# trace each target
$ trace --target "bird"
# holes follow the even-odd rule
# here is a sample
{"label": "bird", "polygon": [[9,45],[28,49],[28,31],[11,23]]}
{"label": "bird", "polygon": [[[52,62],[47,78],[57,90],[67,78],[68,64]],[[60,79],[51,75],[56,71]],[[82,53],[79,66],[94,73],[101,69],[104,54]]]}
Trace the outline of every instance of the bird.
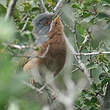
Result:
{"label": "bird", "polygon": [[[60,16],[59,16],[54,13],[43,13],[38,15],[37,15],[33,21],[33,36],[34,36],[36,40],[35,41],[35,46],[36,44],[39,48],[39,50],[38,51],[34,50],[34,51],[28,54],[31,56],[41,56],[41,58],[39,57],[33,57],[31,58],[24,64],[23,69],[26,72],[32,73],[31,74],[34,82],[35,81],[39,81],[40,79],[40,82],[46,81],[51,79],[52,78],[48,76],[56,77],[60,72],[63,68],[65,64],[67,51],[66,43],[65,38],[63,27]],[[43,56],[45,57],[42,57]]]}

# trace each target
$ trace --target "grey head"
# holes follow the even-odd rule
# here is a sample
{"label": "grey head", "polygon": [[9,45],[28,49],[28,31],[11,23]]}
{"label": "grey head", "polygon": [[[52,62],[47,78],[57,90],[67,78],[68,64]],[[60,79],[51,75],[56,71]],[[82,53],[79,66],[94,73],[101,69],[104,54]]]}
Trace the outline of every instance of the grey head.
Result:
{"label": "grey head", "polygon": [[34,30],[33,31],[35,36],[41,36],[45,35],[49,32],[51,25],[52,21],[52,17],[53,18],[55,14],[53,13],[44,13],[42,14],[41,14],[35,17],[34,21],[33,19]]}

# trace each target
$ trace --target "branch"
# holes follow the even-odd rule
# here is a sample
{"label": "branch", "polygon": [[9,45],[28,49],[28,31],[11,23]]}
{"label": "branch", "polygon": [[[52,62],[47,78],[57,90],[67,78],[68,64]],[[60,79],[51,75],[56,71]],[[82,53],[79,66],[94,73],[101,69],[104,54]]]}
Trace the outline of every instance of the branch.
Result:
{"label": "branch", "polygon": [[110,54],[110,51],[107,51],[103,52],[96,52],[84,53],[73,53],[73,55],[80,56],[80,55],[89,56],[93,55],[106,54]]}
{"label": "branch", "polygon": [[22,33],[24,31],[27,25],[30,18],[27,18],[25,23],[21,31]]}
{"label": "branch", "polygon": [[72,70],[72,74],[73,73],[79,70],[79,68],[75,68],[77,69]]}
{"label": "branch", "polygon": [[[30,83],[23,81],[23,84],[32,89],[39,93],[43,93],[40,91],[42,90],[35,87],[35,86]],[[41,86],[41,88],[42,88],[42,87]]]}
{"label": "branch", "polygon": [[[20,50],[29,48],[33,48],[31,46],[23,45],[10,44],[7,44],[3,43],[3,45],[8,47],[13,48]],[[36,47],[33,47],[34,50]]]}
{"label": "branch", "polygon": [[[104,54],[110,54],[110,51],[106,51],[100,52],[102,51],[97,52],[83,53],[84,52],[78,53],[77,52],[72,50],[73,51],[72,54],[76,56],[82,56],[80,55],[87,56],[95,55]],[[23,45],[9,44],[7,46],[11,47],[11,48],[15,48],[19,50],[25,49],[28,48],[36,49],[38,47],[34,46],[31,46]],[[47,51],[49,49],[49,45],[48,44]],[[5,45],[6,46],[6,45],[4,42],[3,45]],[[72,46],[72,48],[73,48],[73,47]]]}
{"label": "branch", "polygon": [[[76,56],[82,56],[80,55],[87,56],[95,55],[104,54],[110,54],[110,51],[106,51],[100,52],[102,51],[97,52],[83,53],[84,52],[78,53],[77,52],[72,50],[72,54]],[[6,47],[6,45],[12,48],[16,48],[16,49],[20,50],[28,48],[32,48],[34,50],[38,47],[34,46],[31,46],[23,45],[9,44],[8,45],[4,43],[2,44],[5,45]],[[49,45],[48,44],[47,51],[49,49]],[[68,40],[68,42],[69,42],[69,41]],[[72,48],[73,48],[73,47],[72,46]]]}
{"label": "branch", "polygon": [[[43,56],[36,56],[38,55],[34,56],[30,56],[26,55],[16,54],[13,52],[13,56],[20,57],[32,58],[30,59],[35,58],[45,58],[49,50],[50,46],[49,44],[45,51],[42,55]],[[9,47],[19,49],[17,50],[27,49],[25,48],[30,48],[34,50],[37,48],[33,46],[33,47],[22,45],[23,46],[12,44],[8,44]],[[2,44],[5,45],[7,44]]]}
{"label": "branch", "polygon": [[7,9],[7,12],[5,18],[6,20],[12,16],[13,14],[14,8],[16,4],[17,0],[11,0]]}
{"label": "branch", "polygon": [[[67,90],[63,92],[56,88],[55,88],[57,92],[57,98],[56,99],[65,106],[65,110],[73,110],[77,107],[73,107],[73,103],[74,104],[76,99],[80,93],[85,87],[86,83],[83,79],[80,80],[77,85],[75,84],[71,78],[71,75],[64,75],[64,80],[63,78],[64,82],[64,83],[67,89],[65,89]],[[83,86],[82,84],[83,82]],[[74,90],[74,94],[73,92]]]}
{"label": "branch", "polygon": [[59,0],[54,9],[52,10],[56,11],[57,9],[62,7],[64,0]]}
{"label": "branch", "polygon": [[48,12],[47,7],[46,9],[45,4],[43,0],[40,0],[41,4],[41,8],[42,8],[44,12]]}
{"label": "branch", "polygon": [[66,37],[65,38],[67,45],[68,46],[72,53],[75,57],[82,70],[83,70],[85,75],[87,76],[88,80],[90,83],[91,85],[92,82],[90,78],[90,74],[85,64],[81,61],[80,57],[75,54],[77,54],[74,48],[71,44]]}
{"label": "branch", "polygon": [[102,110],[110,110],[110,80],[107,85],[106,91],[105,95],[103,99]]}

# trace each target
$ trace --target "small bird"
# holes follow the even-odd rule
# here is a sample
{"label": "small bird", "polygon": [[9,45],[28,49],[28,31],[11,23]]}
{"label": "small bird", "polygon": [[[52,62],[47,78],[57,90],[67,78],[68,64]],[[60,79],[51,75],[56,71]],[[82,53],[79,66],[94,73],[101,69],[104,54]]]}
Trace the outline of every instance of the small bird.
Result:
{"label": "small bird", "polygon": [[38,15],[33,21],[34,28],[33,33],[33,34],[36,40],[35,43],[38,47],[39,45],[39,50],[31,53],[30,52],[30,56],[43,56],[43,55],[45,56],[40,58],[36,57],[33,57],[24,65],[23,70],[31,73],[33,78],[35,81],[42,80],[44,81],[49,79],[48,75],[52,75],[53,77],[57,75],[61,71],[64,66],[65,63],[67,50],[66,45],[65,38],[63,30],[63,26],[61,20],[59,16],[57,16],[57,18],[55,13],[45,13]]}

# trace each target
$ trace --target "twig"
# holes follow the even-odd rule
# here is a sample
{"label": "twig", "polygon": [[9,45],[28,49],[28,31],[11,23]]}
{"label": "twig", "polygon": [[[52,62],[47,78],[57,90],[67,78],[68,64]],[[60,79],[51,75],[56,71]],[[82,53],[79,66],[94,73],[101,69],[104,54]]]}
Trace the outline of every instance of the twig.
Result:
{"label": "twig", "polygon": [[[8,46],[12,48],[14,48],[20,50],[28,48],[33,48],[31,46],[23,45],[10,44],[7,44],[3,43],[4,46]],[[34,46],[33,49],[35,48]]]}
{"label": "twig", "polygon": [[16,4],[17,0],[11,0],[9,4],[5,18],[6,20],[12,16],[13,14],[14,8]]}
{"label": "twig", "polygon": [[77,69],[72,70],[72,73],[77,72],[75,71],[79,70],[79,68],[75,68]]}
{"label": "twig", "polygon": [[[79,55],[88,56],[96,55],[103,54],[110,54],[110,51],[106,51],[100,52],[102,51],[98,52],[94,52],[86,53],[80,52],[82,53],[78,53],[75,51],[74,53],[74,50],[72,54],[76,56],[81,56]],[[32,46],[20,45],[12,44],[8,44],[9,47],[15,48],[20,50],[28,48],[36,49],[36,47]],[[4,42],[3,45],[6,45]],[[48,47],[47,49],[49,49],[49,44]]]}
{"label": "twig", "polygon": [[107,85],[106,91],[105,95],[103,99],[102,110],[110,110],[110,80]]}
{"label": "twig", "polygon": [[41,59],[46,57],[42,56],[31,56],[18,54],[14,54],[11,56],[19,57],[23,57],[32,59],[33,58],[40,58]]}
{"label": "twig", "polygon": [[[18,54],[13,53],[13,56],[20,57],[24,57],[33,59],[31,58],[45,58],[45,57],[47,54],[49,50],[50,46],[49,44],[42,56],[36,56],[38,55],[34,56],[31,56]],[[11,48],[15,48],[21,50],[26,48],[30,48],[35,49],[35,47],[26,46],[22,45],[23,46],[18,45],[10,44],[7,46],[13,47]]]}
{"label": "twig", "polygon": [[83,41],[81,46],[80,47],[79,52],[81,52],[83,48],[84,48],[86,43],[88,42],[90,38],[89,37],[90,35],[88,33],[85,37],[84,41]]}
{"label": "twig", "polygon": [[[77,52],[81,52],[79,50],[79,46],[77,36],[77,32],[76,25],[77,27],[77,22],[75,20],[74,29],[74,38],[76,46]],[[71,28],[71,30],[72,30],[72,29]]]}
{"label": "twig", "polygon": [[22,33],[24,31],[27,25],[30,18],[27,18],[25,23],[21,31]]}
{"label": "twig", "polygon": [[[71,75],[64,75],[64,82],[67,89],[65,89],[67,90],[63,92],[59,91],[56,87],[57,94],[57,98],[56,99],[65,106],[65,110],[74,110],[73,105],[73,104],[75,101],[80,92],[83,90],[86,84],[86,83],[82,78],[77,85],[75,84],[71,78]],[[83,86],[82,84],[83,81]],[[74,90],[74,94],[73,92]]]}
{"label": "twig", "polygon": [[42,93],[42,88],[41,90],[42,87],[39,89],[35,87],[35,86],[30,83],[23,81],[23,84],[32,89],[39,93]]}
{"label": "twig", "polygon": [[75,57],[82,70],[83,70],[85,75],[87,76],[88,80],[90,83],[91,85],[92,82],[90,78],[90,75],[88,70],[85,64],[81,61],[80,57],[75,54],[77,54],[74,48],[68,40],[66,36],[65,38],[66,42],[69,48]]}
{"label": "twig", "polygon": [[43,0],[40,0],[41,4],[41,9],[42,7],[43,11],[48,13],[48,11],[46,7],[45,8],[45,4]]}
{"label": "twig", "polygon": [[73,53],[73,55],[80,56],[80,55],[89,56],[93,55],[106,54],[110,54],[110,51],[107,51],[103,52],[96,52],[84,53]]}
{"label": "twig", "polygon": [[21,21],[22,23],[28,16],[28,14],[24,15],[24,16]]}
{"label": "twig", "polygon": [[64,1],[65,0],[59,0],[54,9],[53,10],[55,11],[62,6],[62,5]]}

